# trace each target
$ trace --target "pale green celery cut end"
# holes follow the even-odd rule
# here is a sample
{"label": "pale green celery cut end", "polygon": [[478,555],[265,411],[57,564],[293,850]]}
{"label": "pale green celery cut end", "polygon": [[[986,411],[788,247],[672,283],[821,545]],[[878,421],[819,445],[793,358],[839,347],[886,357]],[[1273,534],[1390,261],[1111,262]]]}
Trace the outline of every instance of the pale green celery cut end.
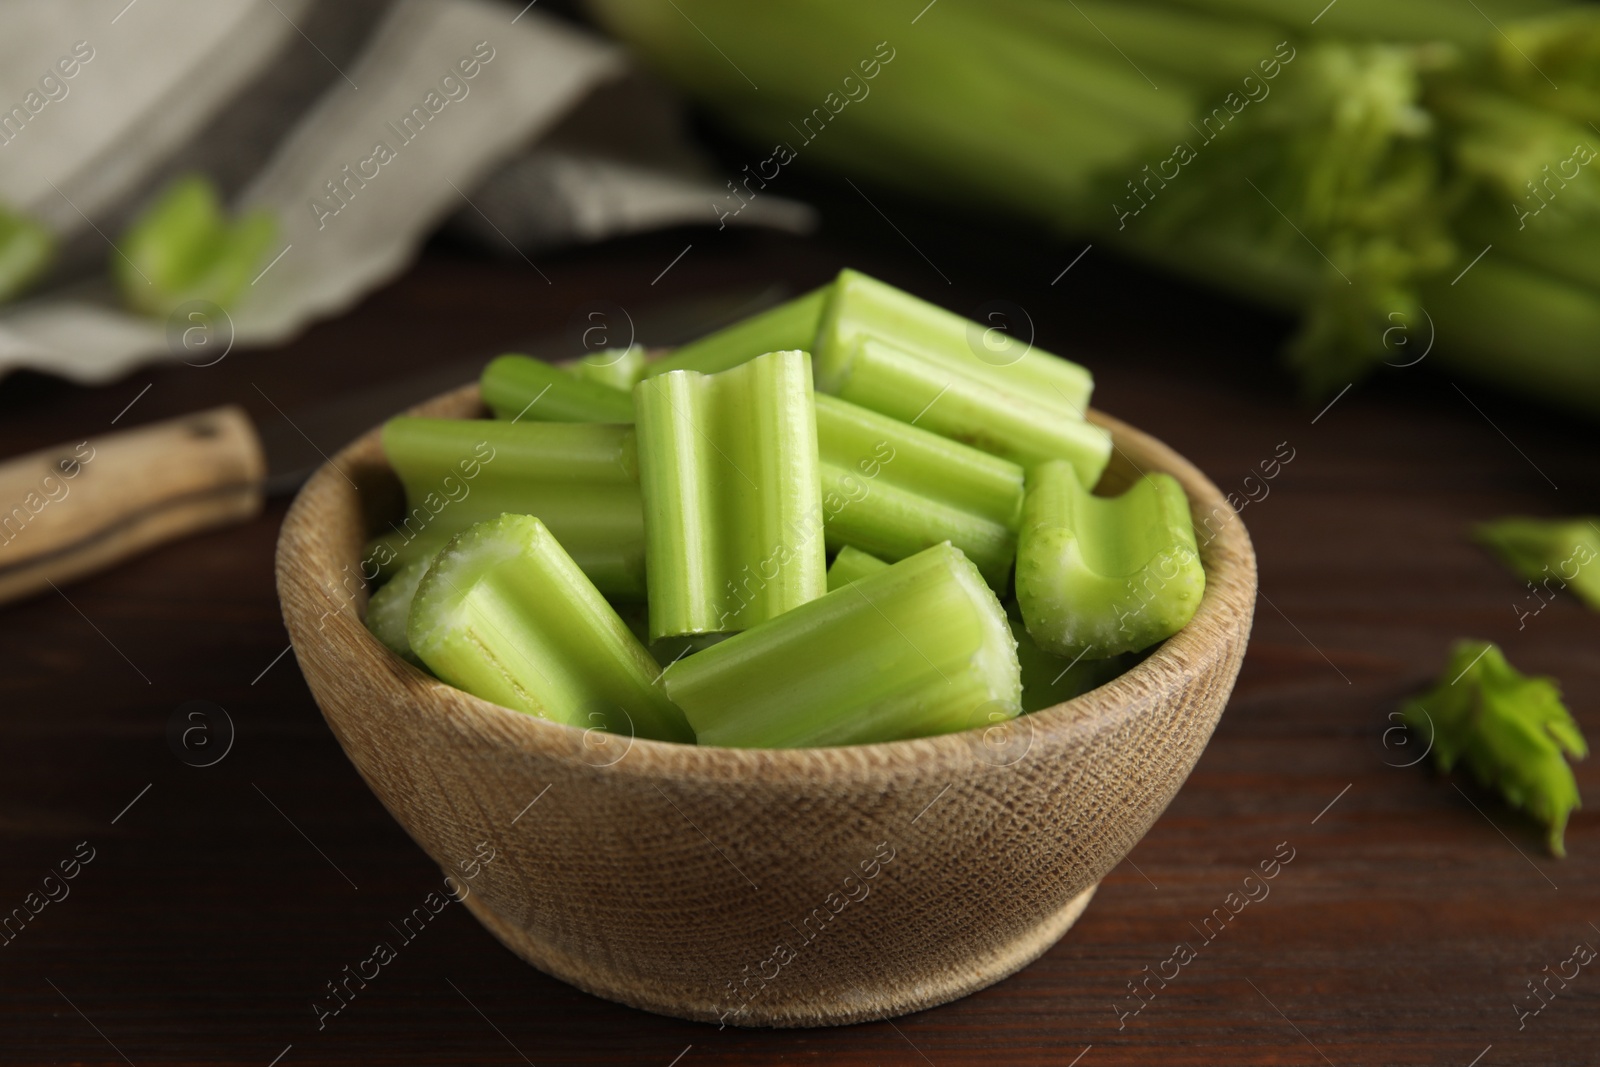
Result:
{"label": "pale green celery cut end", "polygon": [[406,490],[408,512],[368,548],[373,561],[381,570],[434,555],[448,538],[475,523],[507,513],[535,515],[542,520],[590,578],[607,595],[638,598],[645,594],[645,536],[633,428],[622,425],[399,418],[386,423],[381,435],[385,452]]}
{"label": "pale green celery cut end", "polygon": [[863,339],[835,394],[844,400],[916,426],[1029,468],[1052,459],[1069,461],[1086,487],[1095,485],[1109,461],[1112,447],[1110,433],[1036,392],[1004,388],[886,343]]}
{"label": "pale green celery cut end", "polygon": [[770,353],[714,375],[685,370],[647,378],[635,388],[640,479],[646,515],[647,573],[652,640],[674,635],[740,631],[819,597],[826,589],[826,566],[809,356],[801,351]]}
{"label": "pale green celery cut end", "polygon": [[814,355],[819,389],[837,395],[863,340],[879,340],[1002,392],[1034,397],[1036,402],[1081,420],[1089,405],[1094,380],[1088,369],[1032,346],[1026,325],[1010,321],[1000,314],[983,323],[975,322],[848,268],[837,277],[818,326]]}
{"label": "pale green celery cut end", "polygon": [[1403,722],[1429,750],[1440,770],[1447,773],[1460,761],[1482,785],[1498,790],[1510,804],[1524,810],[1547,827],[1547,846],[1555,856],[1564,856],[1564,831],[1571,810],[1581,806],[1576,780],[1566,758],[1584,758],[1589,749],[1578,725],[1562,702],[1559,687],[1552,678],[1526,676],[1508,663],[1500,649],[1488,641],[1458,640],[1435,688],[1402,706]]}
{"label": "pale green celery cut end", "polygon": [[577,378],[630,393],[632,388],[644,376],[649,363],[646,349],[640,345],[632,345],[626,348],[610,348],[591,353],[567,365],[567,369]]}
{"label": "pale green celery cut end", "polygon": [[1480,524],[1473,529],[1475,539],[1493,552],[1520,577],[1539,586],[1539,602],[1568,587],[1592,609],[1600,610],[1600,525],[1600,515],[1566,520],[1543,520],[1528,518],[1508,518]]}
{"label": "pale green celery cut end", "polygon": [[1178,632],[1191,619],[1203,596],[1205,582],[1185,493],[1175,479],[1165,474],[1148,474],[1120,497],[1094,497],[1081,487],[1068,464],[1046,463],[1030,472],[1019,540],[1015,592],[1029,633],[1043,650],[1062,656],[1098,659],[1141,650]]}
{"label": "pale green celery cut end", "polygon": [[811,351],[821,312],[831,287],[825,286],[677,348],[673,354],[650,365],[643,372],[643,377],[653,377],[676,370],[688,370],[709,373],[725,371],[767,353],[792,350]]}
{"label": "pale green celery cut end", "polygon": [[827,570],[827,587],[830,592],[847,585],[856,580],[887,568],[891,564],[870,554],[847,545],[842,547]]}
{"label": "pale green celery cut end", "polygon": [[1015,533],[1023,496],[1023,471],[1021,466],[907,423],[821,393],[815,399],[825,530],[830,550],[852,545],[892,563],[947,540],[963,551],[996,590],[1005,590],[1015,554]]}
{"label": "pale green celery cut end", "polygon": [[993,725],[1019,713],[1021,685],[1016,646],[1000,603],[972,564],[955,548],[943,544],[882,569],[670,666],[662,677],[669,696],[684,711],[702,744],[736,747],[808,747],[883,742]]}
{"label": "pale green celery cut end", "polygon": [[431,559],[402,566],[392,578],[372,595],[368,602],[365,621],[368,628],[386,647],[409,662],[420,665],[421,661],[411,649],[406,630],[410,609],[417,587],[431,563]]}
{"label": "pale green celery cut end", "polygon": [[529,515],[505,515],[474,525],[452,540],[439,554],[416,590],[406,631],[412,650],[439,678],[478,697],[543,719],[583,729],[599,728],[632,737],[688,742],[694,739],[685,719],[655,682],[659,666],[543,524]]}
{"label": "pale green celery cut end", "polygon": [[577,377],[561,369],[523,355],[507,354],[494,359],[485,367],[480,380],[482,397],[497,419],[520,421],[627,424],[633,421],[631,395],[616,388]]}
{"label": "pale green celery cut end", "polygon": [[1097,688],[1125,671],[1134,657],[1126,655],[1105,659],[1092,660],[1086,657],[1074,660],[1054,655],[1038,647],[1021,622],[1010,619],[1012,634],[1017,643],[1017,652],[1021,673],[1021,705],[1023,713],[1030,713],[1052,707]]}

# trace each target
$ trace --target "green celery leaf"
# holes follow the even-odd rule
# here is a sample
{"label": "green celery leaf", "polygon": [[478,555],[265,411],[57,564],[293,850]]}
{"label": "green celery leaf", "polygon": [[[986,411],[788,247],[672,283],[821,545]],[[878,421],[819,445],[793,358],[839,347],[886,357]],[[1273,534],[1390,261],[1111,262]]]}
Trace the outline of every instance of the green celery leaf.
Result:
{"label": "green celery leaf", "polygon": [[1551,592],[1567,587],[1593,609],[1600,610],[1600,567],[1588,566],[1600,557],[1600,517],[1584,517],[1568,520],[1547,520],[1513,517],[1480,524],[1474,528],[1474,540],[1492,551],[1517,574],[1530,582],[1539,582],[1548,590],[1551,578],[1559,584]]}
{"label": "green celery leaf", "polygon": [[1408,727],[1431,738],[1436,766],[1445,773],[1461,762],[1483,786],[1498,790],[1510,805],[1521,809],[1548,827],[1548,848],[1555,856],[1565,856],[1564,832],[1570,811],[1581,806],[1574,774],[1564,756],[1584,758],[1589,750],[1578,725],[1562,703],[1558,684],[1551,678],[1525,676],[1509,664],[1497,646],[1480,640],[1457,641],[1437,687],[1402,706],[1402,718]]}

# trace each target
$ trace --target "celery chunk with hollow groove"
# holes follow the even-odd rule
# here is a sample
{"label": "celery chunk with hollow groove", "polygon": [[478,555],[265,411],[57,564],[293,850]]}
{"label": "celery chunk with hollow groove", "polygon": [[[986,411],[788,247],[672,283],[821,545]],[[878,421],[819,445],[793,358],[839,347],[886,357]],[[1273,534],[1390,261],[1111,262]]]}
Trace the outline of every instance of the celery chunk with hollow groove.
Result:
{"label": "celery chunk with hollow groove", "polygon": [[508,354],[496,358],[485,367],[480,379],[482,397],[497,419],[517,421],[600,423],[631,423],[633,418],[631,396],[617,388],[577,377],[567,371],[524,355]]}
{"label": "celery chunk with hollow groove", "polygon": [[1087,369],[1033,347],[1030,338],[1012,334],[1002,317],[991,323],[976,323],[855,271],[843,270],[835,282],[819,323],[814,350],[817,389],[1029,466],[1050,459],[1070,459],[1087,487],[1094,485],[1109,456],[1109,435],[1084,420],[1094,382]]}
{"label": "celery chunk with hollow groove", "polygon": [[655,682],[660,668],[542,522],[529,515],[504,515],[468,528],[442,549],[416,590],[406,630],[412,650],[440,679],[483,699],[551,721],[585,729],[599,727],[615,733],[659,740],[693,742],[693,736],[683,716]]}
{"label": "celery chunk with hollow groove", "polygon": [[477,522],[506,513],[535,515],[540,518],[599,589],[610,596],[637,597],[644,595],[644,524],[632,427],[616,425],[571,423],[540,423],[400,417],[386,423],[382,432],[383,449],[406,490],[408,513],[370,547],[368,555],[384,570],[434,555],[450,537]]}
{"label": "celery chunk with hollow groove", "polygon": [[809,356],[801,351],[773,352],[717,374],[679,371],[644,379],[634,390],[640,482],[644,504],[651,639],[677,635],[742,630],[822,595],[826,588],[824,540]]}
{"label": "celery chunk with hollow groove", "polygon": [[642,373],[647,378],[677,370],[690,370],[706,373],[725,371],[766,353],[791,350],[810,351],[817,333],[818,322],[831,287],[824,286],[679,347],[668,357],[651,363]]}
{"label": "celery chunk with hollow groove", "polygon": [[843,587],[858,579],[887,568],[890,564],[870,554],[847,545],[841,548],[827,570],[827,587],[830,592]]}
{"label": "celery chunk with hollow groove", "polygon": [[410,609],[417,587],[431,562],[431,558],[406,565],[398,570],[390,580],[372,594],[367,606],[365,623],[370,632],[394,653],[412,663],[420,665],[421,661],[412,650],[407,638],[406,629]]}
{"label": "celery chunk with hollow groove", "polygon": [[1101,659],[1146,648],[1178,632],[1192,617],[1202,598],[1206,578],[1198,554],[1187,498],[1178,482],[1167,474],[1147,474],[1119,497],[1096,497],[1084,490],[1067,464],[1053,461],[1030,471],[1017,548],[1016,594],[1028,632],[1044,651],[1071,658]]}
{"label": "celery chunk with hollow groove", "polygon": [[[645,347],[638,345],[633,345],[626,348],[608,349],[592,352],[567,365],[566,369],[577,378],[630,393],[632,388],[644,375],[649,362]],[[627,422],[632,418],[630,404],[630,409]]]}
{"label": "celery chunk with hollow groove", "polygon": [[702,744],[736,747],[798,747],[875,743],[992,725],[1019,713],[1020,677],[1014,642],[1002,606],[975,567],[952,545],[939,545],[880,570],[669,666],[661,678],[668,695],[687,717]]}
{"label": "celery chunk with hollow groove", "polygon": [[893,563],[946,540],[963,551],[998,592],[1007,586],[1014,557],[1024,487],[1023,469],[1014,463],[868,409],[820,393],[814,398],[826,539],[830,550],[850,545]]}

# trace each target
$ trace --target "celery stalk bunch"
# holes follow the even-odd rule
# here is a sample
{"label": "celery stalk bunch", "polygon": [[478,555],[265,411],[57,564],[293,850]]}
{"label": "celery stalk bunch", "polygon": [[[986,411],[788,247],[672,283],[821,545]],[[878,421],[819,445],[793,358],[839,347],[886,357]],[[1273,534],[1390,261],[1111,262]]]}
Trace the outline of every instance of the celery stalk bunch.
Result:
{"label": "celery stalk bunch", "polygon": [[736,211],[797,161],[936,199],[985,204],[1106,244],[1303,317],[1287,356],[1312,395],[1340,388],[1379,364],[1410,365],[1422,353],[1493,382],[1600,415],[1600,258],[1600,167],[1600,7],[1554,0],[1342,0],[1328,8],[1263,0],[904,0],[786,0],[753,6],[729,0],[589,0],[599,20],[760,148],[716,211]]}

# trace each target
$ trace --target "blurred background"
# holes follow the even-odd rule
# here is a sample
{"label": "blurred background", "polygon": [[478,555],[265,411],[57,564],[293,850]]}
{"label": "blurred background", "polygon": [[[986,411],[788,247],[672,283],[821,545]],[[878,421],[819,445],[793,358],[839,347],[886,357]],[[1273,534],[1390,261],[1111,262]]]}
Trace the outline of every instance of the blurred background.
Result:
{"label": "blurred background", "polygon": [[[933,0],[736,2],[725,0],[214,0],[58,0],[0,8],[0,459],[0,851],[0,909],[29,908],[0,944],[0,1062],[1075,1063],[1581,1063],[1594,1045],[1600,982],[1533,985],[1599,935],[1593,816],[1573,812],[1559,862],[1539,825],[1470,775],[1436,776],[1394,714],[1438,676],[1457,638],[1493,640],[1527,673],[1557,678],[1579,725],[1600,697],[1594,576],[1535,587],[1543,566],[1583,543],[1599,485],[1592,419],[1600,409],[1600,19],[1593,5],[1552,0]],[[271,578],[276,529],[298,480],[367,426],[474,376],[501,351],[563,360],[612,346],[677,344],[822,283],[849,265],[1091,368],[1099,407],[1168,441],[1232,495],[1261,557],[1256,633],[1230,710],[1188,786],[1063,942],[1025,972],[965,1001],[900,1021],[817,1033],[721,1032],[600,1002],[533,971],[453,908],[337,1020],[320,1029],[308,1005],[439,878],[356,776],[322,721],[288,650]],[[42,478],[116,435],[225,406],[240,407],[270,460],[191,509],[198,484],[150,450],[118,468],[129,524],[88,544]],[[1136,1020],[1120,1024],[1112,1003],[1283,840],[1300,850],[1273,893]],[[1559,521],[1491,554],[1477,525],[1514,516]],[[84,864],[68,898],[32,906],[41,878],[74,855]],[[189,509],[140,519],[141,491]]]}

